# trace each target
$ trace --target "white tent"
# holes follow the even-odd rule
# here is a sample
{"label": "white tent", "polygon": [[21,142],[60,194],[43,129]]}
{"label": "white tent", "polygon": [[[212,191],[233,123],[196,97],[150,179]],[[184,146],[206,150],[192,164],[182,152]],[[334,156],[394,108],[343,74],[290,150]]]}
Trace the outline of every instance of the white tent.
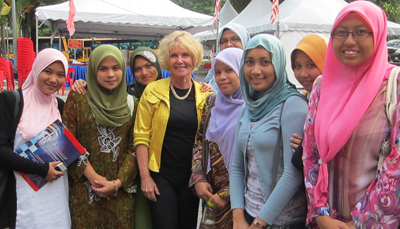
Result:
{"label": "white tent", "polygon": [[[116,0],[75,0],[76,14],[74,19],[75,23],[76,35],[83,37],[109,37],[145,39],[160,39],[175,30],[184,30],[193,33],[213,28],[213,17],[185,9],[168,0]],[[43,21],[46,25],[50,27],[54,33],[59,31],[63,35],[67,35],[66,22],[68,18],[69,8],[69,1],[63,3],[47,6],[38,7],[36,11],[36,15],[39,21]]]}
{"label": "white tent", "polygon": [[[227,0],[222,8],[221,7],[220,14],[220,28],[222,27],[237,16],[238,14],[236,10],[234,9],[229,0]],[[194,34],[195,38],[201,41],[216,40],[217,32],[216,34],[216,29],[214,29],[212,30],[206,31]]]}

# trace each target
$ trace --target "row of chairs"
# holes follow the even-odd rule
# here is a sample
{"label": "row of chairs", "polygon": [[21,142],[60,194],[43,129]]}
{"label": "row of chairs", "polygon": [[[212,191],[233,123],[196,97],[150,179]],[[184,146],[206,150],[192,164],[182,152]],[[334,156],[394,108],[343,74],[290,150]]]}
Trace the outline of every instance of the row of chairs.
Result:
{"label": "row of chairs", "polygon": [[10,60],[7,60],[1,57],[0,58],[0,90],[3,91],[4,85],[4,79],[6,79],[7,85],[7,90],[14,90],[15,87],[14,82],[14,77],[12,63]]}

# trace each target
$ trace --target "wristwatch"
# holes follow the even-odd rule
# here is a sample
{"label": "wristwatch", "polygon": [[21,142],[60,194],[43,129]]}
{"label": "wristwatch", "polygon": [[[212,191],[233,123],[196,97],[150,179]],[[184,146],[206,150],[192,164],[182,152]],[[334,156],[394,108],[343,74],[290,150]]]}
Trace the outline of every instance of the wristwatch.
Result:
{"label": "wristwatch", "polygon": [[259,228],[264,229],[271,229],[272,228],[271,225],[266,225],[264,226],[260,224],[256,218],[255,218],[253,222],[254,225]]}

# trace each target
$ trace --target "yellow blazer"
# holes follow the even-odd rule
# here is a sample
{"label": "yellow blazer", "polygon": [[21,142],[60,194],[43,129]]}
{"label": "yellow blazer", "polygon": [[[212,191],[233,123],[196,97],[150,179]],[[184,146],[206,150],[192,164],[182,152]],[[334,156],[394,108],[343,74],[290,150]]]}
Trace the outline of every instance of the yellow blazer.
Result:
{"label": "yellow blazer", "polygon": [[[161,153],[162,147],[170,112],[170,101],[169,94],[171,81],[168,77],[167,79],[162,79],[151,83],[147,85],[143,93],[139,102],[134,128],[134,147],[141,144],[146,145],[149,149],[149,169],[158,173],[161,165]],[[201,85],[193,80],[192,80],[194,87],[197,112],[198,127],[199,129],[203,109],[207,96],[212,92],[201,92],[200,89]]]}

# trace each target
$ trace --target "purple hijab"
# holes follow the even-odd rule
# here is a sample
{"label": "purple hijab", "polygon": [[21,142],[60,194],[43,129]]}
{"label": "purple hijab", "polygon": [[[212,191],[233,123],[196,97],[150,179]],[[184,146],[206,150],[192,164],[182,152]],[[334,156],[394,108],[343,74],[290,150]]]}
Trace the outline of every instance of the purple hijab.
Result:
{"label": "purple hijab", "polygon": [[[233,153],[237,120],[238,114],[241,107],[245,103],[240,87],[235,93],[229,96],[224,94],[219,89],[216,99],[215,105],[211,110],[211,115],[209,125],[206,134],[206,140],[215,141],[218,145],[223,157],[229,173],[230,173],[231,161],[231,157]],[[217,61],[220,61],[231,67],[236,73],[238,77],[239,75],[240,63],[242,58],[243,50],[238,48],[227,48],[218,53],[218,55],[212,60],[212,71],[215,76],[215,65]],[[210,164],[209,162],[208,172],[210,168]]]}

